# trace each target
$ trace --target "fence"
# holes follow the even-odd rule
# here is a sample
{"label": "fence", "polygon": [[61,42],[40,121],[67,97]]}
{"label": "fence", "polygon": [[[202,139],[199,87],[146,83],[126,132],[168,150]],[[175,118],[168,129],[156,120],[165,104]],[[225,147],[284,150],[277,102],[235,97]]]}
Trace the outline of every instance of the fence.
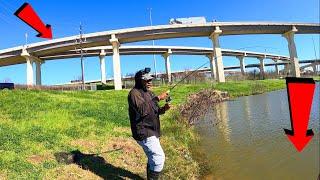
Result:
{"label": "fence", "polygon": [[80,84],[70,85],[62,85],[44,86],[32,86],[20,84],[15,84],[15,89],[26,90],[54,90],[69,91],[86,90],[97,90],[96,85],[84,85],[84,86]]}
{"label": "fence", "polygon": [[[210,72],[200,72],[186,71],[172,74],[172,82],[168,83],[166,75],[160,75],[153,80],[153,86],[157,87],[160,86],[174,84],[180,82],[184,84],[193,84],[208,83],[213,82]],[[36,90],[55,90],[68,91],[91,90],[111,90],[115,89],[112,81],[106,85],[96,84],[84,85],[80,84],[66,85],[42,86],[31,86],[19,84],[15,84],[15,89]],[[247,73],[243,75],[239,72],[234,71],[230,72],[226,72],[226,80],[229,81],[253,80],[268,79],[272,79],[283,78],[287,76],[283,74],[278,75],[273,71],[266,71],[264,74],[264,78],[261,78],[259,72],[252,71]],[[129,79],[123,80],[123,89],[129,89],[133,87],[135,83],[133,78]],[[302,73],[300,77],[314,77],[314,73],[310,73]]]}

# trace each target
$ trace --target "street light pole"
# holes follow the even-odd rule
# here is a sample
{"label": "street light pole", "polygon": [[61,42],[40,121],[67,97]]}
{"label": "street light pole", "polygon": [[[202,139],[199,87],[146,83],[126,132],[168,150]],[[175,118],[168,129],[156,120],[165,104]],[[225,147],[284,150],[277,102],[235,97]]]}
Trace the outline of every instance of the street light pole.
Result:
{"label": "street light pole", "polygon": [[[154,67],[155,71],[155,78],[157,78],[157,67],[155,54],[153,54]],[[150,25],[153,26],[152,19],[152,8],[148,8],[149,12]],[[153,39],[152,41],[152,47],[153,45],[153,48],[155,43]]]}
{"label": "street light pole", "polygon": [[82,90],[85,90],[85,85],[84,64],[83,48],[82,45],[84,41],[83,39],[82,24],[80,21],[79,34],[79,40],[80,52],[81,68],[81,76]]}

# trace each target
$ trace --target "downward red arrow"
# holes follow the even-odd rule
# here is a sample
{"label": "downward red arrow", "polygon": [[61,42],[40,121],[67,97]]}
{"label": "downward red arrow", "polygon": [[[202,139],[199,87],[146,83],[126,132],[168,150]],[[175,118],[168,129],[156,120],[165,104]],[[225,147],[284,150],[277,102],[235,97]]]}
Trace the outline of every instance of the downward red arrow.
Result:
{"label": "downward red arrow", "polygon": [[289,104],[291,123],[292,130],[284,129],[284,130],[287,135],[289,139],[294,145],[300,153],[312,138],[314,134],[312,130],[307,130],[312,102],[315,87],[315,83],[313,79],[309,78],[299,78],[287,77],[286,79]]}
{"label": "downward red arrow", "polygon": [[37,36],[38,37],[46,38],[48,39],[52,39],[52,30],[50,25],[45,25],[41,20],[37,14],[33,9],[30,4],[26,3],[24,3],[14,14],[23,21],[30,26],[39,33]]}

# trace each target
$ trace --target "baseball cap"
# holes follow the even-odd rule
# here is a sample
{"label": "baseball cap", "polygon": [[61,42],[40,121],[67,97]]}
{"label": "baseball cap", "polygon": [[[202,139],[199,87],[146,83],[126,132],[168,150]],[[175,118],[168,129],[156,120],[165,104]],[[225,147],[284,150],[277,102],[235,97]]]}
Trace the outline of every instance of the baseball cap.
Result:
{"label": "baseball cap", "polygon": [[135,78],[137,79],[141,79],[147,81],[154,79],[152,78],[154,77],[150,74],[151,68],[146,68],[144,69],[143,69],[139,71],[135,74]]}

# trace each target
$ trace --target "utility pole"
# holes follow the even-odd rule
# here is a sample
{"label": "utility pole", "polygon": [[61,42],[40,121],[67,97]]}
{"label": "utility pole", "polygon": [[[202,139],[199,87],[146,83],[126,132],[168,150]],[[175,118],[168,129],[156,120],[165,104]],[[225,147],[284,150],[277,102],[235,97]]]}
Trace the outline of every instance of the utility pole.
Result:
{"label": "utility pole", "polygon": [[83,60],[84,60],[83,52],[84,54],[82,44],[86,41],[83,37],[83,34],[82,25],[80,21],[79,32],[79,41],[76,43],[79,44],[80,53],[81,67],[81,74],[82,74],[81,76],[82,90],[85,90],[84,73],[84,64]]}
{"label": "utility pole", "polygon": [[[157,67],[155,54],[153,54],[154,67],[155,71],[155,78],[157,78]],[[152,8],[148,8],[149,12],[150,25],[153,26],[152,19]],[[154,44],[155,44],[154,40],[152,40],[152,46],[154,49]]]}
{"label": "utility pole", "polygon": [[25,45],[29,44],[28,43],[28,33],[25,33]]}

